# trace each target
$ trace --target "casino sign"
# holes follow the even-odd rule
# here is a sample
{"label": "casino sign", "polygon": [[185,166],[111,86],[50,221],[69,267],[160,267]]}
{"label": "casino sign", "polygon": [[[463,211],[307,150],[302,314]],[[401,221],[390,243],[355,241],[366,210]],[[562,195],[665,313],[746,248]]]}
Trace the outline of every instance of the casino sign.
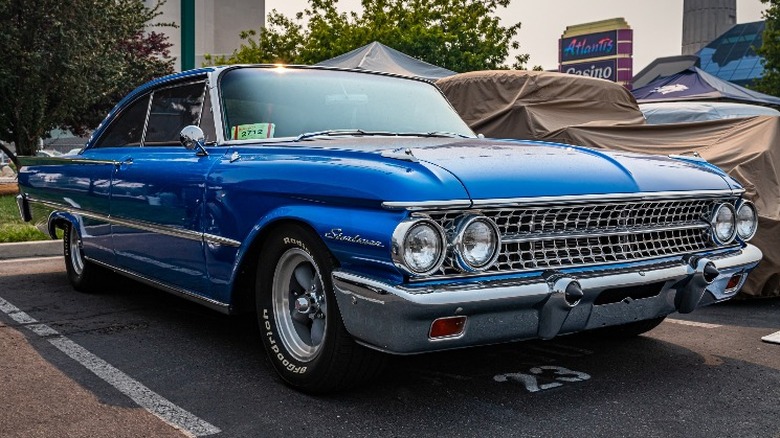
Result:
{"label": "casino sign", "polygon": [[559,72],[599,78],[617,82],[629,88],[632,75],[633,31],[622,17],[597,22],[568,26],[559,41]]}

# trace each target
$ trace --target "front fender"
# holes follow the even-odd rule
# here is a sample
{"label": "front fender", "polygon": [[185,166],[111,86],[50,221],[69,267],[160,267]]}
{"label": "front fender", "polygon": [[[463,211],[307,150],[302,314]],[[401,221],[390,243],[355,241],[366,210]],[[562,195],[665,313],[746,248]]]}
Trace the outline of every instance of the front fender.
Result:
{"label": "front fender", "polygon": [[304,224],[312,229],[325,244],[343,268],[371,275],[379,275],[399,282],[403,281],[403,276],[393,263],[391,256],[391,236],[396,226],[408,214],[404,211],[391,211],[368,209],[358,209],[341,206],[313,205],[291,205],[276,208],[259,220],[239,248],[234,273],[250,253],[256,248],[256,242],[277,225],[292,222]]}

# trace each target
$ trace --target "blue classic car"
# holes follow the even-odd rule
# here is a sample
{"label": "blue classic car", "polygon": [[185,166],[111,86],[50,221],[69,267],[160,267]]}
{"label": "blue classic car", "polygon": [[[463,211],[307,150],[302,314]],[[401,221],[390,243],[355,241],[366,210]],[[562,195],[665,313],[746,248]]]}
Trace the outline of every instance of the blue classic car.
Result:
{"label": "blue classic car", "polygon": [[94,292],[113,287],[105,273],[121,274],[224,312],[255,311],[270,361],[286,383],[306,392],[323,392],[355,385],[380,370],[385,354],[410,354],[565,334],[594,329],[610,335],[632,336],[650,330],[672,312],[684,312],[734,296],[762,254],[747,242],[757,230],[755,207],[741,198],[743,188],[719,169],[694,156],[662,157],[600,151],[545,142],[488,140],[474,135],[434,85],[422,80],[385,74],[309,67],[233,66],[193,70],[159,79],[138,88],[116,106],[77,156],[26,158],[20,176],[19,212],[54,236],[62,228],[67,276],[75,289]]}

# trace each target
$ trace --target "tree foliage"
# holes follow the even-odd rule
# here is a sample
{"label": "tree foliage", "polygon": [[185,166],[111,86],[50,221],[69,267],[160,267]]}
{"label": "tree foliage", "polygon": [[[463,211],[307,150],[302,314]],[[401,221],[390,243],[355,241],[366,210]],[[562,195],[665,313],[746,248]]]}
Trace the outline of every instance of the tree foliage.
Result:
{"label": "tree foliage", "polygon": [[154,8],[147,8],[141,0],[0,0],[0,69],[0,140],[14,142],[19,155],[34,155],[40,138],[53,128],[60,127],[79,133],[97,125],[118,98],[147,79],[173,71],[173,59],[169,56],[166,36],[155,32],[145,33],[146,23],[158,16],[159,2]]}
{"label": "tree foliage", "polygon": [[780,0],[761,0],[764,4],[768,5],[767,9],[762,14],[765,21],[765,28],[762,39],[763,39],[762,46],[756,50],[758,54],[764,58],[764,76],[756,82],[753,88],[765,93],[777,96],[780,96]]}
{"label": "tree foliage", "polygon": [[[239,63],[279,63],[312,64],[337,56],[372,42],[377,41],[421,60],[458,72],[489,69],[508,68],[504,63],[511,49],[519,49],[519,43],[514,39],[522,23],[503,26],[495,13],[497,9],[507,7],[511,0],[361,0],[362,12],[343,13],[336,10],[337,0],[309,0],[309,7],[290,18],[274,10],[268,14],[266,28],[244,31],[240,37],[246,42],[229,57],[207,57],[207,62],[214,64]],[[522,68],[528,59],[528,55],[515,55],[513,68]]]}

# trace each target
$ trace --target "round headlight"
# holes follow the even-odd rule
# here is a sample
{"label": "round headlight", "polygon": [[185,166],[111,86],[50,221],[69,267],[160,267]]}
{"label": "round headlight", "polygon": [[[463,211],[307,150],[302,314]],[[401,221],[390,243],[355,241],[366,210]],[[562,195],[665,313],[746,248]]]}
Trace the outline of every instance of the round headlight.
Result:
{"label": "round headlight", "polygon": [[418,221],[405,224],[400,228],[406,228],[400,247],[398,249],[402,266],[412,273],[420,275],[426,275],[439,268],[443,260],[444,250],[444,246],[443,233],[440,228],[431,222],[425,221]]}
{"label": "round headlight", "polygon": [[728,244],[734,239],[736,232],[736,213],[734,207],[728,203],[723,203],[716,208],[713,214],[711,221],[712,230],[716,243],[723,244]]}
{"label": "round headlight", "polygon": [[498,255],[500,243],[499,232],[495,223],[483,216],[466,216],[457,222],[455,239],[454,243],[458,267],[465,271],[479,271],[489,268],[494,262]]}
{"label": "round headlight", "polygon": [[737,210],[736,219],[736,230],[738,237],[744,241],[750,240],[756,234],[758,220],[755,206],[751,202],[745,201],[742,202]]}

